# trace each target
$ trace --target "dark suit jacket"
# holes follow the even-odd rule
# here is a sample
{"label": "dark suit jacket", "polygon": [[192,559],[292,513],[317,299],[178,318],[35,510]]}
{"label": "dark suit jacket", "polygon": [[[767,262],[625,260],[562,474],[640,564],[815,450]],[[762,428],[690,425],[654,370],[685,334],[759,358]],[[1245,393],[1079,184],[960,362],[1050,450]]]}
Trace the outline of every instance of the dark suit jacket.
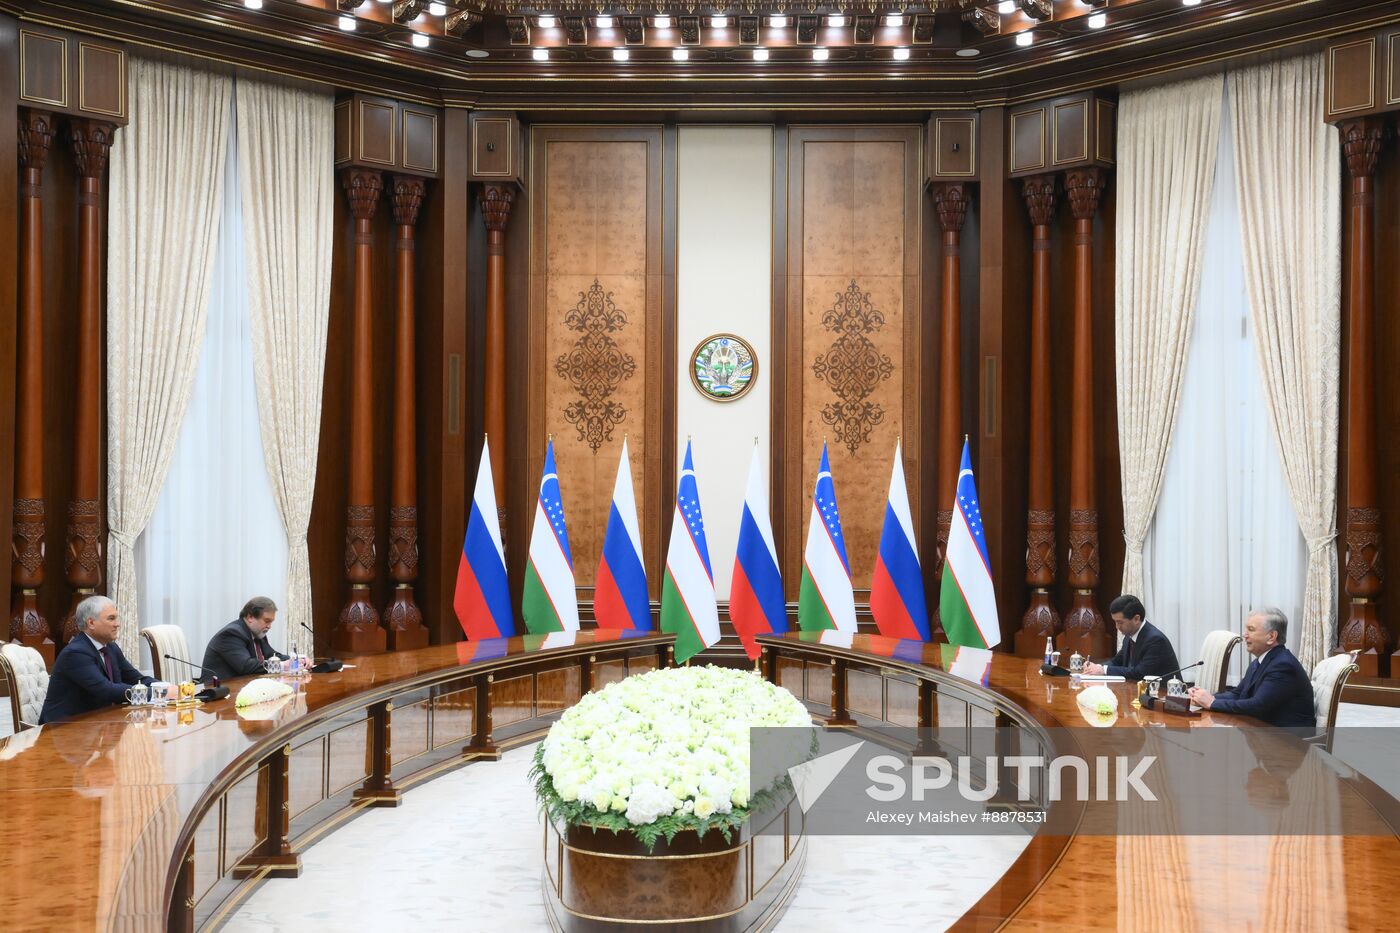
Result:
{"label": "dark suit jacket", "polygon": [[[254,649],[254,638],[246,623],[241,618],[229,623],[216,633],[209,643],[203,658],[203,666],[222,680],[243,676],[265,673],[264,663],[259,661]],[[288,656],[275,651],[264,636],[257,640],[264,659],[278,658],[285,660]]]}
{"label": "dark suit jacket", "polygon": [[1240,685],[1217,694],[1211,707],[1212,711],[1248,715],[1277,727],[1314,727],[1316,722],[1312,684],[1304,668],[1286,647],[1279,645],[1267,653],[1262,664],[1252,660]]}
{"label": "dark suit jacket", "polygon": [[127,687],[138,683],[151,684],[154,678],[142,674],[131,665],[115,641],[106,647],[117,683],[109,679],[102,658],[87,635],[80,631],[60,652],[55,662],[40,719],[41,724],[51,723],[124,702]]}
{"label": "dark suit jacket", "polygon": [[1106,665],[1106,674],[1125,677],[1128,681],[1138,681],[1148,675],[1164,675],[1178,670],[1180,666],[1169,639],[1149,622],[1145,621],[1131,642],[1126,637],[1118,652]]}

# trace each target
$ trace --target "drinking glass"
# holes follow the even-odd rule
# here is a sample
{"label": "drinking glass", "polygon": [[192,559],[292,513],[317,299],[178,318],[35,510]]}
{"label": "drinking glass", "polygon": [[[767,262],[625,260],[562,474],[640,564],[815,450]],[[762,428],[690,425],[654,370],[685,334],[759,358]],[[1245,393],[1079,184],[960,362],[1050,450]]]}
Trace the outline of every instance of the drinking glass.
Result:
{"label": "drinking glass", "polygon": [[157,707],[164,707],[167,705],[171,686],[168,682],[157,681],[150,685],[150,692],[152,704]]}

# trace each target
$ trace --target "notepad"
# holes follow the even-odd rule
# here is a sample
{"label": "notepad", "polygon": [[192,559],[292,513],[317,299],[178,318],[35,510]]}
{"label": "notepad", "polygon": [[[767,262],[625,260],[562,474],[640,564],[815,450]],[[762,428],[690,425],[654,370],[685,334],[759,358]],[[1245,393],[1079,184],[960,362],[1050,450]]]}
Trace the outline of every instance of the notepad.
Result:
{"label": "notepad", "polygon": [[1125,682],[1126,678],[1120,675],[1081,675],[1080,679],[1082,683],[1120,683]]}

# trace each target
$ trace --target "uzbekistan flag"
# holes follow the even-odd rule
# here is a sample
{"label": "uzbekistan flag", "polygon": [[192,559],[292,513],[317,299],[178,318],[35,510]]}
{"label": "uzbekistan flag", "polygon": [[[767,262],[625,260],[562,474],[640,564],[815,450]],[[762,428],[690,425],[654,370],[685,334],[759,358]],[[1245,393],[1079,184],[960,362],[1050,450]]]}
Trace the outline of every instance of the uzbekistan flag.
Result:
{"label": "uzbekistan flag", "polygon": [[515,632],[510,599],[491,468],[489,446],[485,438],[456,583],[454,608],[467,638],[473,640],[513,636]]}
{"label": "uzbekistan flag", "polygon": [[870,606],[874,619],[881,634],[896,638],[928,641],[930,634],[924,590],[901,456],[901,444],[897,441],[892,476],[880,543],[873,575]]}
{"label": "uzbekistan flag", "polygon": [[950,530],[940,596],[940,612],[943,626],[950,644],[990,649],[1000,642],[999,621],[984,534],[968,445],[965,439]]}
{"label": "uzbekistan flag", "polygon": [[549,440],[536,507],[522,597],[522,614],[527,630],[533,633],[579,630],[579,618],[574,574],[552,442]]}
{"label": "uzbekistan flag", "polygon": [[627,442],[624,438],[596,583],[594,607],[595,618],[599,628],[650,630],[652,626],[646,575],[642,558],[639,528]]}
{"label": "uzbekistan flag", "polygon": [[857,630],[852,583],[826,445],[824,444],[813,500],[799,594],[798,618],[800,627],[805,630],[833,629],[853,633]]}
{"label": "uzbekistan flag", "polygon": [[660,619],[662,631],[676,634],[675,661],[681,663],[720,640],[718,613],[712,573],[693,463],[691,445],[688,440],[679,481],[662,591]]}
{"label": "uzbekistan flag", "polygon": [[761,466],[758,446],[755,442],[746,490],[733,572],[729,608],[730,618],[749,658],[756,659],[761,650],[754,640],[755,634],[787,631],[784,595],[769,514],[767,487]]}

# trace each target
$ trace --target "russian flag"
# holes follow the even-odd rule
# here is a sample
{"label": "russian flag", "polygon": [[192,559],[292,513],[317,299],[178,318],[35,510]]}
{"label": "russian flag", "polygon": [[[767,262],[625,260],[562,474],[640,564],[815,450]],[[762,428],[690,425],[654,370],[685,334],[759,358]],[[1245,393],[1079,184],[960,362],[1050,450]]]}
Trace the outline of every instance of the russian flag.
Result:
{"label": "russian flag", "polygon": [[901,455],[901,445],[897,442],[885,517],[871,587],[870,608],[880,633],[890,637],[928,641],[930,636],[928,615]]}
{"label": "russian flag", "polygon": [[647,582],[641,552],[641,545],[627,442],[624,438],[595,587],[594,608],[596,623],[600,629],[627,629],[648,630],[652,628]]}
{"label": "russian flag", "polygon": [[514,636],[516,632],[511,606],[488,445],[485,438],[457,578],[453,604],[460,623],[469,641]]}
{"label": "russian flag", "polygon": [[769,513],[767,487],[764,479],[758,445],[755,443],[746,489],[731,586],[729,609],[730,618],[749,658],[756,659],[761,650],[754,639],[755,634],[787,631],[785,600]]}

